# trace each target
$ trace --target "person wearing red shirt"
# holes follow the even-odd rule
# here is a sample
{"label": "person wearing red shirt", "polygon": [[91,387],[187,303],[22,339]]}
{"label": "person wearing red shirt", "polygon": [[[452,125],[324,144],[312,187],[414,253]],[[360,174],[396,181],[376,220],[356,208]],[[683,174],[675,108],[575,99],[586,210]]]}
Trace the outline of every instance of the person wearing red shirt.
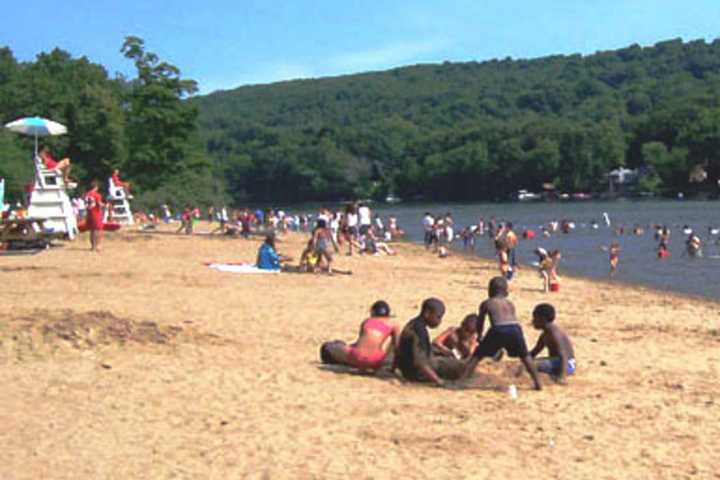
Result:
{"label": "person wearing red shirt", "polygon": [[131,199],[132,197],[129,190],[131,183],[122,181],[119,176],[119,170],[114,168],[111,178],[113,183],[115,187],[122,188],[125,192],[128,199]]}
{"label": "person wearing red shirt", "polygon": [[96,180],[91,181],[91,189],[85,194],[84,198],[87,209],[87,217],[86,221],[90,234],[91,251],[100,252],[100,243],[102,238],[103,224],[103,217],[102,208],[104,204],[103,199],[98,190],[98,185]]}
{"label": "person wearing red shirt", "polygon": [[175,233],[180,233],[184,230],[185,234],[193,234],[193,220],[192,215],[193,215],[191,207],[187,204],[181,215],[181,224]]}
{"label": "person wearing red shirt", "polygon": [[69,175],[72,166],[71,165],[70,159],[66,157],[59,161],[56,161],[51,155],[47,147],[43,147],[40,152],[39,155],[44,164],[46,169],[53,170],[58,170],[62,172],[65,183],[69,185],[73,182]]}

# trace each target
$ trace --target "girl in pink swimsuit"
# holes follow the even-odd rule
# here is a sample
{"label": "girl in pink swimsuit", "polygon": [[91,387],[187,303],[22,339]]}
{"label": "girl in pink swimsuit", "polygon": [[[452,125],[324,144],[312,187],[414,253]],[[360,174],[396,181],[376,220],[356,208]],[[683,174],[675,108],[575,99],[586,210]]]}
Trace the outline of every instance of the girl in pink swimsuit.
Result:
{"label": "girl in pink swimsuit", "polygon": [[390,307],[385,301],[376,301],[371,308],[371,317],[362,322],[358,338],[354,343],[349,345],[341,341],[325,342],[321,348],[321,360],[327,364],[341,364],[367,370],[378,370],[383,364],[386,353],[385,345],[388,338],[392,337],[393,350],[397,347],[400,335],[400,326],[390,318]]}

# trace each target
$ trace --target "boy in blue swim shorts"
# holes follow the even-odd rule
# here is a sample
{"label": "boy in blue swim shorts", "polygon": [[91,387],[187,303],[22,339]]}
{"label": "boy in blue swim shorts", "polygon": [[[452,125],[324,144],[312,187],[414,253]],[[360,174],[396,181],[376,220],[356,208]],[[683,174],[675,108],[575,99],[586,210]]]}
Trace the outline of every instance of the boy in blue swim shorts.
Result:
{"label": "boy in blue swim shorts", "polygon": [[535,358],[544,348],[548,348],[549,357],[536,360],[537,371],[550,375],[558,384],[566,385],[566,377],[574,373],[576,366],[573,347],[568,336],[554,323],[555,315],[555,308],[550,304],[544,303],[536,306],[533,312],[533,327],[542,331],[536,345],[530,352],[531,357]]}

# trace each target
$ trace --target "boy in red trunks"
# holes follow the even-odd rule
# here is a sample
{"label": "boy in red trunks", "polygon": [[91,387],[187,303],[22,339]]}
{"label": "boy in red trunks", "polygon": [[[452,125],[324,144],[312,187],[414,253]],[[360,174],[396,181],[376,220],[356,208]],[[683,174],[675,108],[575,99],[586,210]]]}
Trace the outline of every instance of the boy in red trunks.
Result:
{"label": "boy in red trunks", "polygon": [[93,180],[91,183],[91,189],[85,194],[84,199],[87,209],[87,224],[90,234],[91,251],[100,252],[100,242],[102,238],[103,224],[103,213],[102,209],[104,205],[102,197],[99,193],[97,181]]}

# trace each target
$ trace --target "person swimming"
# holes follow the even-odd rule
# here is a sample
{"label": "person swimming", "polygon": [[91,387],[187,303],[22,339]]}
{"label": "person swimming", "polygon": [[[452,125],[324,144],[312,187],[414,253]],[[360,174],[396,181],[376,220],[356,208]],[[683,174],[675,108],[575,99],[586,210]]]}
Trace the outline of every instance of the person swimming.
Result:
{"label": "person swimming", "polygon": [[694,258],[702,257],[702,247],[700,238],[691,231],[690,232],[686,241],[686,247],[688,255]]}

